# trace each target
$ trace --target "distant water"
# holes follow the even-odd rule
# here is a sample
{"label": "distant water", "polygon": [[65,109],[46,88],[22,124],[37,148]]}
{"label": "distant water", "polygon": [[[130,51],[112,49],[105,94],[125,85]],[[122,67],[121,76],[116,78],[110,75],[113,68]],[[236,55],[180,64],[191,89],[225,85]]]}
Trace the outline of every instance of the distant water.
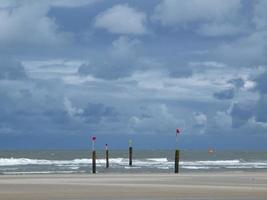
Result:
{"label": "distant water", "polygon": [[[0,174],[40,174],[73,173],[91,173],[91,151],[61,151],[55,150],[53,151],[0,151]],[[180,165],[181,172],[216,171],[267,171],[267,152],[247,152],[241,151],[239,152],[223,151],[210,154],[206,152],[181,151],[180,154],[181,158]],[[174,151],[153,150],[149,151],[140,150],[134,151],[132,168],[128,166],[128,151],[123,151],[115,150],[110,152],[110,169],[105,169],[105,162],[104,151],[97,151],[97,169],[98,173],[169,173],[173,173],[174,167]]]}

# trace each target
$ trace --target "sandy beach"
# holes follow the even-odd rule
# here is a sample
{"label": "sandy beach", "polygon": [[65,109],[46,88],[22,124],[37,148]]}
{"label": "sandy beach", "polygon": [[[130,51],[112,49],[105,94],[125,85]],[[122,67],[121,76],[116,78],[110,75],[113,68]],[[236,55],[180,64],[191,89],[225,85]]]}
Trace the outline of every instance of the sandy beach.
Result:
{"label": "sandy beach", "polygon": [[0,176],[0,199],[3,200],[61,200],[65,199],[69,200],[108,199],[204,199],[249,199],[253,200],[258,199],[267,199],[267,173],[253,172],[243,173],[245,172],[222,172],[220,173],[207,173],[181,174],[177,175],[173,174],[98,174],[94,175],[90,174],[68,175],[6,175]]}

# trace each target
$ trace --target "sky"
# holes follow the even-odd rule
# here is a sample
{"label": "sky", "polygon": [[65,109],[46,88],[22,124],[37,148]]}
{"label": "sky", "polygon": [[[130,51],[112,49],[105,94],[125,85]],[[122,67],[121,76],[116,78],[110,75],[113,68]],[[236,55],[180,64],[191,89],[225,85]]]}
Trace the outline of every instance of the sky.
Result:
{"label": "sky", "polygon": [[127,0],[0,0],[0,149],[58,149],[89,148],[91,145],[90,136],[97,136],[96,148],[103,148],[106,142],[114,149],[127,148],[128,140],[132,138],[135,148],[160,149],[170,149],[175,147],[175,130],[180,127],[182,131],[179,137],[179,148],[184,149],[207,149],[211,147],[221,149],[267,149],[267,0],[259,0]]}

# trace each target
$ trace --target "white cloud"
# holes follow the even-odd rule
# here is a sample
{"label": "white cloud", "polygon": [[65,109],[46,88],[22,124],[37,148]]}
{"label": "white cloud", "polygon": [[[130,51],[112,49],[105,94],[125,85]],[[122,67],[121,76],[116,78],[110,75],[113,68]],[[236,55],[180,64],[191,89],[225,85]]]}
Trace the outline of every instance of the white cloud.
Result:
{"label": "white cloud", "polygon": [[240,21],[238,17],[238,12],[241,6],[240,0],[182,0],[178,1],[174,0],[164,0],[156,7],[153,19],[158,21],[165,26],[170,26],[186,28],[189,25],[195,23],[199,23],[195,29],[199,34],[204,35],[211,36],[234,35],[244,31],[242,26],[240,25]]}
{"label": "white cloud", "polygon": [[64,99],[64,105],[67,112],[71,117],[75,117],[73,116],[81,114],[85,111],[83,109],[77,108],[73,106],[70,100],[66,97]]}
{"label": "white cloud", "polygon": [[244,85],[241,89],[241,90],[246,91],[253,90],[251,89],[255,88],[256,84],[254,81],[250,80],[246,77],[244,80]]}
{"label": "white cloud", "polygon": [[195,132],[197,134],[204,134],[206,131],[208,118],[207,117],[204,113],[200,112],[194,112],[193,115],[193,120],[192,124],[193,132]]}
{"label": "white cloud", "polygon": [[120,34],[131,34],[138,35],[147,33],[146,22],[146,15],[142,12],[138,11],[135,9],[130,7],[126,4],[127,5],[117,5],[96,16],[95,20],[94,27],[98,28],[105,29],[111,33]]}
{"label": "white cloud", "polygon": [[240,8],[240,0],[200,0],[202,1],[196,0],[183,0],[179,1],[173,0],[163,0],[156,8],[154,17],[159,20],[160,20],[163,25],[168,25],[183,24],[195,21],[204,20],[210,21],[215,20],[219,21],[223,20],[227,17],[229,17]]}
{"label": "white cloud", "polygon": [[58,31],[58,27],[54,20],[48,17],[47,14],[49,10],[49,6],[47,4],[40,2],[33,2],[31,3],[25,4],[14,7],[2,9],[0,11],[0,21],[1,19],[0,28],[0,43],[8,45],[46,45],[56,45],[66,43],[68,39],[68,34],[64,33]]}
{"label": "white cloud", "polygon": [[252,117],[252,118],[248,120],[248,122],[251,126],[255,126],[253,125],[258,126],[265,128],[267,128],[267,122],[260,122],[256,120],[255,116]]}
{"label": "white cloud", "polygon": [[72,8],[73,7],[78,7],[87,5],[102,1],[103,0],[74,0],[76,1],[70,0],[37,0],[39,1],[33,0],[1,0],[0,8],[5,8],[18,7],[22,5],[29,5],[37,3],[42,4],[46,4],[47,6],[64,7]]}
{"label": "white cloud", "polygon": [[[137,95],[142,98],[163,99],[184,100],[188,101],[192,100],[192,92],[196,96],[199,102],[213,102],[214,100],[212,94],[217,90],[220,85],[221,84],[217,82],[224,80],[230,76],[228,73],[222,70],[218,71],[208,71],[201,73],[196,73],[192,76],[188,77],[172,78],[167,74],[160,70],[153,70],[152,69],[145,71],[138,71],[132,75],[131,80],[138,82],[138,90],[143,92]],[[218,76],[219,72],[222,75]]]}
{"label": "white cloud", "polygon": [[131,58],[135,58],[137,47],[140,43],[140,41],[136,39],[134,39],[132,40],[127,37],[122,36],[112,42],[112,46],[110,50],[110,54],[112,58],[117,59],[127,59],[127,60]]}
{"label": "white cloud", "polygon": [[200,67],[215,68],[224,68],[228,66],[226,65],[223,63],[222,63],[215,61],[203,61],[201,62],[189,62],[189,65],[193,67]]}
{"label": "white cloud", "polygon": [[[247,14],[242,13],[242,18],[238,18],[240,19],[239,25],[236,24],[236,28],[241,28],[244,34],[240,37],[238,37],[234,40],[223,43],[214,51],[217,57],[227,63],[231,63],[236,65],[251,66],[261,65],[265,65],[267,61],[266,57],[267,41],[266,43],[267,33],[267,2],[263,0],[252,1],[251,9]],[[213,32],[209,29],[210,33]],[[250,18],[247,17],[250,16]]]}
{"label": "white cloud", "polygon": [[52,59],[50,60],[27,60],[22,62],[24,65],[26,70],[29,77],[34,78],[47,80],[48,79],[63,79],[64,81],[67,79],[71,79],[72,76],[76,74],[78,69],[81,64],[85,62],[84,60],[78,60],[58,59]]}
{"label": "white cloud", "polygon": [[205,114],[201,113],[195,113],[193,114],[196,125],[201,126],[205,126],[207,122],[207,116]]}
{"label": "white cloud", "polygon": [[67,7],[71,8],[74,7],[78,7],[87,5],[102,1],[103,0],[74,0],[76,1],[72,0],[50,0],[50,5],[54,6],[63,7]]}

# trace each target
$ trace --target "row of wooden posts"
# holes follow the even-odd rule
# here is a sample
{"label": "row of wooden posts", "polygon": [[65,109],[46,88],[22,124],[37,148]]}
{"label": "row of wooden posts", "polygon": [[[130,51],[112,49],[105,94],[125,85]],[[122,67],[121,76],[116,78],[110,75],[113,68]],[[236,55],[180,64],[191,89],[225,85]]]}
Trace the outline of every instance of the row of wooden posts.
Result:
{"label": "row of wooden posts", "polygon": [[[177,148],[175,151],[175,156],[174,169],[174,173],[179,173],[179,151]],[[92,154],[92,173],[96,173],[96,153],[95,149],[93,149]],[[133,154],[133,150],[132,146],[129,146],[129,166],[132,166],[133,162],[132,163]],[[109,168],[109,150],[107,144],[106,145],[105,155],[106,157],[106,168]]]}

